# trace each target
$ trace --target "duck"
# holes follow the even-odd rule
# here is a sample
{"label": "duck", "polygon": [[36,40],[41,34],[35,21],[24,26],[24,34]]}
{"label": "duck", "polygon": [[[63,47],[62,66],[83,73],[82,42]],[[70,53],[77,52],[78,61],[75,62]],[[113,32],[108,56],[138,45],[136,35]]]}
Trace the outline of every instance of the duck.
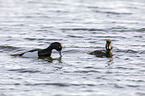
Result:
{"label": "duck", "polygon": [[61,50],[62,52],[62,44],[58,42],[54,42],[50,44],[47,48],[43,49],[35,49],[25,52],[24,52],[20,54],[14,54],[10,56],[15,56],[28,57],[35,57],[42,58],[46,58],[49,57],[47,58],[51,57],[52,51],[53,49],[57,50],[61,58],[62,56],[61,52],[62,54]]}
{"label": "duck", "polygon": [[88,54],[92,55],[95,55],[97,57],[112,57],[113,55],[112,50],[113,48],[112,41],[109,39],[107,40],[106,41],[105,49],[107,50],[97,50],[90,53]]}

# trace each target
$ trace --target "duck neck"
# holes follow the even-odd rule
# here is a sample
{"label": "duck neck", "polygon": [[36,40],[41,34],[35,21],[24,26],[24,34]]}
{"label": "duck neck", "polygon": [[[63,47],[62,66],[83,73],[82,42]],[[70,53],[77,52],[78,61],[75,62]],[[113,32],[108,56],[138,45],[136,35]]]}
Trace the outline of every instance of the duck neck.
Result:
{"label": "duck neck", "polygon": [[46,49],[48,53],[51,53],[53,49],[52,48],[51,46],[50,46]]}
{"label": "duck neck", "polygon": [[112,50],[106,50],[106,55],[109,56],[107,57],[112,56]]}
{"label": "duck neck", "polygon": [[47,48],[39,51],[38,52],[39,57],[50,57],[52,52],[52,48],[50,47]]}

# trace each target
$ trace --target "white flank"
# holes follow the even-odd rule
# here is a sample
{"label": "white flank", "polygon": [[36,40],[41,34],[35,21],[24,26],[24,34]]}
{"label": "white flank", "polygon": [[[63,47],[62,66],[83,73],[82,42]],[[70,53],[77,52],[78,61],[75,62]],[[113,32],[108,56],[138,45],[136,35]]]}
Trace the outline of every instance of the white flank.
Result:
{"label": "white flank", "polygon": [[33,51],[35,52],[28,52],[23,54],[22,57],[38,57],[38,51]]}

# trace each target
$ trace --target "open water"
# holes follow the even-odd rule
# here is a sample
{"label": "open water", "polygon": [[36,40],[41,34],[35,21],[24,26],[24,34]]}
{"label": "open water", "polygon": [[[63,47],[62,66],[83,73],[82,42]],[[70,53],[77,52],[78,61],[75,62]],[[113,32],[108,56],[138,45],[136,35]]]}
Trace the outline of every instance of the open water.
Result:
{"label": "open water", "polygon": [[[145,96],[145,0],[0,0],[0,96]],[[37,48],[45,48],[49,46],[49,44],[56,41],[62,43],[63,47],[63,56],[61,60],[54,60],[52,63],[45,60],[34,58],[30,58],[12,57],[10,54],[26,51]],[[111,39],[113,44],[113,51],[114,55],[113,58],[101,58],[90,55],[88,53],[98,49],[104,49],[106,39]],[[52,56],[54,58],[58,58],[58,54],[54,49]]]}

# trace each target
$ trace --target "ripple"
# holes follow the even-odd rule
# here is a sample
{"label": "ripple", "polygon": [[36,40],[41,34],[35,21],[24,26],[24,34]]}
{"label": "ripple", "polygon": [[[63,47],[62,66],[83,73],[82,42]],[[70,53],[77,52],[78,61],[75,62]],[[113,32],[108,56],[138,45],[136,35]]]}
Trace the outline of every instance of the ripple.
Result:
{"label": "ripple", "polygon": [[60,30],[67,30],[80,31],[106,31],[104,29],[100,29],[90,28],[69,28],[71,29],[67,28],[63,28]]}
{"label": "ripple", "polygon": [[117,84],[114,84],[114,87],[117,88],[124,88],[124,87]]}
{"label": "ripple", "polygon": [[131,15],[133,13],[125,12],[118,12],[110,11],[106,11],[107,8],[103,7],[98,7],[94,6],[96,7],[92,6],[87,7],[91,9],[95,12],[100,13],[102,13],[114,15],[125,15],[123,14],[127,15]]}
{"label": "ripple", "polygon": [[41,83],[29,84],[30,83],[24,85],[33,86],[45,85],[49,85],[60,86],[70,86],[70,84],[64,83]]}
{"label": "ripple", "polygon": [[0,96],[9,96],[3,93],[0,93]]}
{"label": "ripple", "polygon": [[140,52],[130,49],[127,50],[117,49],[116,52],[120,52],[131,53],[140,53]]}
{"label": "ripple", "polygon": [[143,32],[145,31],[145,28],[140,28],[142,29],[139,29],[136,31]]}
{"label": "ripple", "polygon": [[[69,49],[71,50],[66,50],[62,52],[64,53],[80,53],[80,50]],[[68,47],[63,47],[66,48]],[[77,47],[72,47],[75,48]]]}
{"label": "ripple", "polygon": [[140,96],[145,96],[145,91],[144,93],[142,92],[138,92],[135,94],[138,94]]}
{"label": "ripple", "polygon": [[118,26],[116,27],[108,28],[109,31],[114,32],[129,32],[136,31],[136,29],[132,29],[122,26]]}
{"label": "ripple", "polygon": [[119,66],[121,67],[117,67],[117,69],[124,69],[135,70],[135,68],[129,68],[123,67]]}
{"label": "ripple", "polygon": [[143,32],[145,28],[139,29],[129,28],[122,26],[118,26],[116,27],[106,28],[102,29],[92,28],[63,28],[60,30],[67,31],[65,30],[79,31],[93,31],[91,32],[95,31],[108,32],[108,31],[113,32]]}
{"label": "ripple", "polygon": [[18,49],[18,47],[8,46],[0,46],[0,49]]}
{"label": "ripple", "polygon": [[39,86],[44,85],[48,86],[46,85],[55,86],[63,87],[76,86],[97,86],[93,84],[78,84],[64,83],[37,83],[33,84],[29,83],[24,85],[31,86]]}
{"label": "ripple", "polygon": [[1,52],[6,51],[6,52],[9,51],[17,50],[21,47],[8,46],[0,46],[0,51],[3,51]]}
{"label": "ripple", "polygon": [[136,88],[137,87],[141,87],[138,85],[127,85],[125,86]]}
{"label": "ripple", "polygon": [[131,79],[127,80],[128,81],[139,82],[143,82],[141,83],[145,82],[144,80],[129,80]]}
{"label": "ripple", "polygon": [[73,35],[67,35],[68,37],[77,38],[85,38],[83,36],[79,36]]}
{"label": "ripple", "polygon": [[42,72],[34,69],[11,69],[7,71],[15,71],[21,73],[37,73]]}
{"label": "ripple", "polygon": [[100,71],[92,70],[85,70],[81,71],[73,71],[76,73],[102,73]]}
{"label": "ripple", "polygon": [[141,51],[138,53],[142,54],[145,54],[145,51]]}
{"label": "ripple", "polygon": [[133,13],[124,13],[126,12],[122,13],[124,12],[119,12],[107,11],[95,10],[95,12],[99,13],[103,13],[113,15],[131,15]]}
{"label": "ripple", "polygon": [[100,77],[96,77],[96,79],[107,80],[109,80],[103,76],[98,76]]}
{"label": "ripple", "polygon": [[30,41],[33,41],[38,40],[38,41],[42,40],[43,42],[43,40],[50,41],[61,41],[63,39],[52,39],[40,38],[23,38]]}

